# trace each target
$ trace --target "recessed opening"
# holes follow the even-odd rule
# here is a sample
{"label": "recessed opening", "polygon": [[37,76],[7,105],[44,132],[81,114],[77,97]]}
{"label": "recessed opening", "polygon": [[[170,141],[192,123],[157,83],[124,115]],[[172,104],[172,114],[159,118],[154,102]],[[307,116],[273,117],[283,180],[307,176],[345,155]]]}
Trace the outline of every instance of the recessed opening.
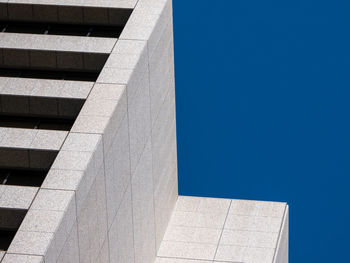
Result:
{"label": "recessed opening", "polygon": [[[0,117],[0,121],[4,126],[23,128],[29,127],[47,129],[51,127],[56,127],[62,130],[69,130],[73,123],[73,121],[78,115],[84,103],[84,99],[63,98],[47,97],[24,96],[14,95],[1,95],[0,98],[1,104]],[[23,121],[23,124],[19,123]]]}
{"label": "recessed opening", "polygon": [[24,128],[31,129],[35,129],[54,130],[69,131],[74,123],[74,119],[58,118],[48,118],[32,117],[14,116],[4,115],[0,115],[0,127]]}
{"label": "recessed opening", "polygon": [[124,27],[132,12],[132,9],[128,8],[117,8],[85,6],[72,6],[74,5],[65,6],[61,4],[55,5],[54,4],[50,5],[30,3],[19,4],[17,3],[0,3],[0,9],[4,10],[4,12],[0,12],[0,19],[4,21],[25,22],[50,23],[56,23],[72,25],[110,26],[108,27],[119,26]]}
{"label": "recessed opening", "polygon": [[40,187],[44,180],[58,153],[58,151],[46,150],[18,149],[14,148],[0,148],[0,185],[7,185],[30,186]]}
{"label": "recessed opening", "polygon": [[0,168],[0,184],[5,185],[16,185],[25,186],[40,187],[44,180],[48,172],[47,170],[25,169],[6,169]]}
{"label": "recessed opening", "polygon": [[0,21],[0,32],[15,33],[45,34],[46,35],[59,35],[78,36],[95,37],[114,38],[118,38],[123,30],[123,26],[113,26],[91,25],[64,24],[54,23],[44,23],[32,22],[10,21]]}
{"label": "recessed opening", "polygon": [[67,52],[59,51],[12,49],[7,48],[0,51],[3,55],[3,58],[0,62],[0,71],[1,76],[10,76],[28,78],[52,79],[71,80],[80,80],[95,81],[107,60],[109,55],[106,53]]}
{"label": "recessed opening", "polygon": [[59,151],[50,150],[46,150],[11,148],[0,148],[0,169],[2,182],[0,178],[0,184],[8,184],[23,185],[40,186],[45,178],[46,175],[53,163]]}
{"label": "recessed opening", "polygon": [[27,210],[17,209],[0,208],[0,250],[6,251],[10,245],[26,214]]}
{"label": "recessed opening", "polygon": [[92,72],[75,72],[67,71],[45,70],[27,69],[5,68],[0,68],[0,77],[18,77],[25,78],[48,79],[62,80],[89,81],[96,81],[99,74]]}
{"label": "recessed opening", "polygon": [[12,229],[1,229],[0,227],[0,250],[6,251],[11,243],[17,231],[18,230]]}

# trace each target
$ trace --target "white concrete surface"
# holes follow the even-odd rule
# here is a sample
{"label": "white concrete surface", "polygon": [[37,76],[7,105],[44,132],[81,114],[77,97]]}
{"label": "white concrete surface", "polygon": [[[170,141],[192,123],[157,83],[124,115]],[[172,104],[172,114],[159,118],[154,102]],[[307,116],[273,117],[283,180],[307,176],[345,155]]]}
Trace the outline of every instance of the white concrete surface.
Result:
{"label": "white concrete surface", "polygon": [[[70,131],[10,128],[0,128],[0,167],[10,165],[23,169],[48,169],[48,174],[40,187],[0,185],[0,209],[23,209],[26,214],[6,253],[0,251],[0,261],[6,263],[154,263],[203,263],[207,262],[288,263],[288,206],[284,203],[264,202],[178,196],[175,91],[172,8],[172,0],[120,0],[116,1],[34,0],[0,1],[2,19],[17,19],[22,16],[25,21],[51,21],[77,24],[92,23],[111,25],[124,23],[128,8],[133,11],[119,38],[109,38],[45,35],[21,33],[0,33],[0,60],[4,65],[17,69],[23,67],[28,70],[66,70],[70,72],[100,72],[95,81],[45,79],[10,76],[0,77],[0,112],[4,114],[22,114],[30,116],[50,113],[53,117],[77,117]],[[46,155],[35,155],[44,152],[58,154],[52,164],[39,165]],[[61,107],[63,102],[70,114],[65,114]],[[81,102],[82,107],[73,104],[75,100]],[[108,56],[105,66],[103,59]]]}
{"label": "white concrete surface", "polygon": [[287,203],[222,199],[179,196],[170,222],[159,250],[156,262],[159,263],[221,262],[267,263],[280,262],[288,262],[286,249],[288,248],[288,239],[285,237],[288,232],[288,227],[285,223],[288,217],[288,207]]}

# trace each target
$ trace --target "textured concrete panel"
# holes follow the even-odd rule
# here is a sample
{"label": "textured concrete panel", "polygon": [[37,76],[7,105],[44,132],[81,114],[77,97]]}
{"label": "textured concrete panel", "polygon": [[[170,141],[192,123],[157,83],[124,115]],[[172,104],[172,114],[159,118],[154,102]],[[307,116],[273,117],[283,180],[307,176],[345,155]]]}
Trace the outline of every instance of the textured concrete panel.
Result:
{"label": "textured concrete panel", "polygon": [[41,256],[22,255],[14,254],[7,253],[4,258],[2,262],[3,263],[44,263],[44,258]]}
{"label": "textured concrete panel", "polygon": [[164,181],[163,187],[158,187],[154,194],[155,208],[156,233],[156,247],[158,251],[160,244],[163,239],[164,234],[167,228],[171,215],[173,211],[173,208],[176,202],[178,191],[177,174],[177,170],[173,170],[172,175],[174,176],[169,176],[170,180]]}
{"label": "textured concrete panel", "polygon": [[277,247],[274,258],[274,263],[288,263],[289,261],[289,210],[288,206],[287,206],[284,213],[283,224],[282,224],[279,236]]}
{"label": "textured concrete panel", "polygon": [[121,125],[114,138],[112,145],[106,155],[105,162],[106,190],[107,203],[108,225],[110,227],[121,203],[123,195],[126,189],[130,187],[131,183],[130,178],[131,178],[130,169],[129,147],[128,126],[127,119],[126,115]]}
{"label": "textured concrete panel", "polygon": [[168,241],[163,241],[157,254],[161,257],[168,257],[179,258],[192,259],[209,260],[213,260],[215,253],[216,249],[216,245],[209,244],[193,243],[178,242]]}
{"label": "textured concrete panel", "polygon": [[152,166],[152,155],[150,142],[148,142],[145,148],[135,171],[132,175],[132,201],[133,213],[134,235],[135,257],[135,262],[150,262],[154,261],[156,254],[155,231],[154,206],[153,193]]}
{"label": "textured concrete panel", "polygon": [[36,149],[56,151],[60,150],[62,145],[68,134],[68,132],[63,131],[43,130],[38,130],[38,131],[35,136],[31,143],[29,148],[32,149]]}
{"label": "textured concrete panel", "polygon": [[168,226],[167,231],[163,239],[163,241],[170,241],[190,243],[196,243],[217,244],[219,241],[219,239],[222,231],[220,229],[208,228],[191,227],[173,226],[169,225],[171,226]]}
{"label": "textured concrete panel", "polygon": [[28,209],[37,193],[38,189],[37,187],[30,187],[16,186],[4,185],[0,185],[0,207],[3,208],[27,209]]}
{"label": "textured concrete panel", "polygon": [[79,247],[80,255],[80,262],[94,262],[100,251],[102,247],[104,241],[107,235],[107,221],[106,206],[105,193],[104,170],[102,166],[100,171],[93,183],[86,199],[81,208],[77,218],[78,224]]}
{"label": "textured concrete panel", "polygon": [[[238,200],[208,198],[190,197],[180,196],[177,201],[172,217],[163,240],[158,251],[158,255],[157,262],[200,262],[203,260],[213,262],[247,262],[272,263],[275,255],[283,255],[284,261],[286,252],[277,245],[287,238],[283,234],[287,220],[284,211],[287,208],[285,203]],[[282,224],[282,216],[284,219]]]}
{"label": "textured concrete panel", "polygon": [[110,254],[110,262],[115,263],[120,262],[131,263],[135,262],[134,259],[134,245],[133,228],[132,209],[131,190],[131,186],[125,191],[124,196],[119,209],[110,229],[108,234],[109,238]]}
{"label": "textured concrete panel", "polygon": [[78,241],[77,228],[76,224],[74,224],[63,247],[59,254],[57,261],[59,263],[64,263],[68,262],[71,263],[75,262],[79,262],[79,252]]}
{"label": "textured concrete panel", "polygon": [[3,135],[0,143],[0,147],[9,148],[29,148],[37,133],[37,130],[27,129],[14,129],[0,128],[3,131],[1,132]]}
{"label": "textured concrete panel", "polygon": [[84,175],[82,171],[59,170],[57,170],[51,169],[45,179],[42,185],[42,188],[51,189],[73,190],[74,190],[78,191],[78,187],[81,180]]}
{"label": "textured concrete panel", "polygon": [[28,232],[18,231],[10,246],[8,250],[9,253],[21,254],[36,255],[42,255],[49,260],[57,258],[57,252],[54,246],[54,233],[32,232]]}
{"label": "textured concrete panel", "polygon": [[150,100],[148,86],[147,82],[142,85],[142,88],[139,88],[134,95],[128,97],[128,109],[129,125],[130,147],[131,171],[133,172],[136,168],[136,166],[141,156],[142,152],[151,133],[150,107]]}
{"label": "textured concrete panel", "polygon": [[97,258],[96,257],[96,262],[99,263],[107,263],[111,262],[109,260],[109,241],[107,236],[105,240],[103,243],[103,245]]}
{"label": "textured concrete panel", "polygon": [[30,50],[34,50],[72,52],[97,53],[103,53],[107,54],[111,52],[114,45],[117,39],[106,38],[102,38],[70,36],[43,35],[29,34],[5,33],[0,33],[0,48],[9,49]]}

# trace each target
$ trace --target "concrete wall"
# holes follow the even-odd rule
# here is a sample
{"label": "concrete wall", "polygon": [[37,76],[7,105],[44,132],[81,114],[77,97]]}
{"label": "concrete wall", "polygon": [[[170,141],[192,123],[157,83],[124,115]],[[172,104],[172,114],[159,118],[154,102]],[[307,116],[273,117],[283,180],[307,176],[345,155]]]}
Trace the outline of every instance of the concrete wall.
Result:
{"label": "concrete wall", "polygon": [[289,207],[286,207],[282,225],[281,224],[280,234],[278,242],[274,260],[274,263],[288,263],[289,261]]}
{"label": "concrete wall", "polygon": [[110,55],[95,84],[92,88],[71,130],[67,136],[43,184],[37,193],[22,224],[2,262],[75,262],[102,262],[134,262],[145,263],[154,261],[177,198],[177,164],[173,41],[171,0],[139,0],[119,39],[115,43]]}
{"label": "concrete wall", "polygon": [[[0,61],[6,66],[47,69],[46,61],[57,61],[49,65],[51,70],[80,70],[98,74],[94,80],[71,80],[33,79],[0,77],[0,113],[13,114],[13,110],[31,116],[34,104],[38,108],[36,113],[51,117],[74,116],[79,113],[70,131],[47,131],[31,129],[0,128],[0,168],[10,164],[27,168],[47,167],[55,159],[41,187],[0,185],[0,211],[7,211],[6,216],[0,215],[0,227],[6,223],[14,210],[19,211],[17,218],[12,223],[19,228],[6,253],[0,250],[0,262],[5,263],[97,263],[147,263],[160,262],[164,263],[215,262],[235,262],[288,263],[288,206],[284,203],[258,202],[237,200],[182,197],[178,199],[175,97],[172,0],[60,1],[0,0],[0,18],[7,20],[15,19],[72,22],[81,24],[85,22],[123,24],[132,10],[131,15],[119,38],[108,38],[65,36],[53,36],[19,33],[1,33],[0,50]],[[236,239],[244,230],[249,238]]]}
{"label": "concrete wall", "polygon": [[288,234],[288,204],[281,202],[272,202],[230,199],[179,196],[173,213],[158,253],[156,263],[199,263],[230,262],[235,263],[239,262],[250,263],[270,263],[274,262],[282,263],[288,263],[288,239],[286,238]]}
{"label": "concrete wall", "polygon": [[[158,248],[165,232],[171,213],[177,198],[177,173],[174,73],[171,1],[156,1],[157,5],[165,5],[156,12],[143,13],[146,8],[136,8],[134,12],[140,11],[132,15],[105,66],[90,96],[94,100],[94,90],[97,89],[97,93],[106,91],[104,99],[110,99],[109,89],[120,89],[119,104],[110,118],[109,123],[115,119],[116,124],[110,130],[115,130],[114,135],[107,139],[102,135],[104,149],[103,164],[99,169],[85,201],[81,212],[77,214],[77,231],[74,226],[67,242],[76,243],[74,247],[79,247],[80,262],[137,262],[141,263],[154,262]],[[150,34],[138,36],[140,25],[148,25],[149,22]],[[69,245],[61,251],[61,255],[68,255],[73,246]],[[72,252],[73,261],[62,260],[62,262],[75,262],[77,253]]]}

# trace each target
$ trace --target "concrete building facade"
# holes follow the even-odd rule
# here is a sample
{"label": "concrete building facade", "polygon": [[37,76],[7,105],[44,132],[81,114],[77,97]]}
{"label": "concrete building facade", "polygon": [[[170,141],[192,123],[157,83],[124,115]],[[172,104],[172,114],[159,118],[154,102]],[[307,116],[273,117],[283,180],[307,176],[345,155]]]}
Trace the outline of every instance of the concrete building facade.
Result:
{"label": "concrete building facade", "polygon": [[5,263],[86,263],[203,263],[207,262],[288,263],[288,204],[281,203],[178,196],[174,63],[172,5],[172,0],[0,0],[0,240],[0,262]]}

